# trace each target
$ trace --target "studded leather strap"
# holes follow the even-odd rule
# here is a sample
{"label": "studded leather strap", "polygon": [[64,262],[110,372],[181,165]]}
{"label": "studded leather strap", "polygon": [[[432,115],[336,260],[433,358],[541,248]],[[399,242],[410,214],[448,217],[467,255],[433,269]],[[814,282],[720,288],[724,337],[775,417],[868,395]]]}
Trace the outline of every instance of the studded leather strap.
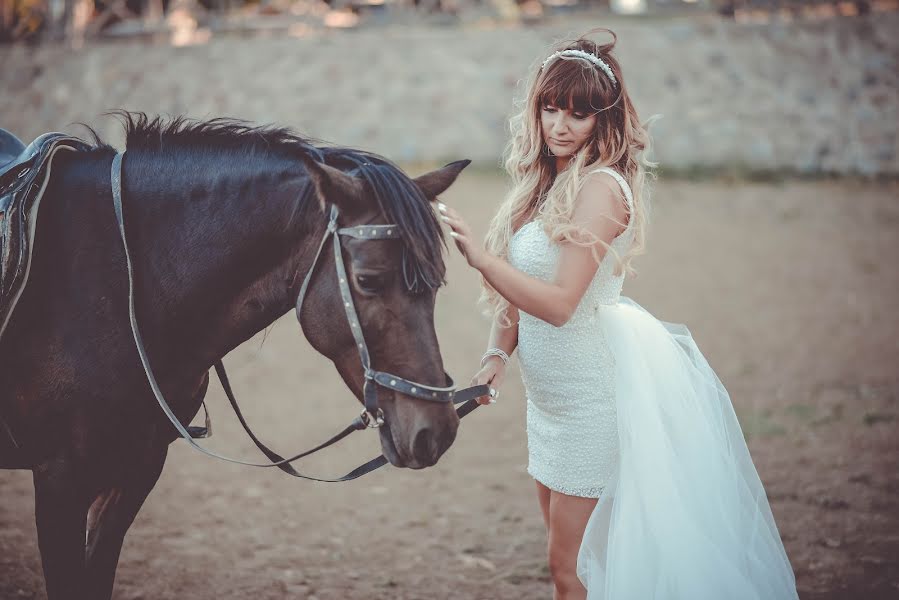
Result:
{"label": "studded leather strap", "polygon": [[[230,458],[208,450],[195,442],[187,428],[180,422],[163,396],[152,370],[137,323],[134,298],[134,280],[133,267],[127,242],[123,212],[121,182],[124,151],[114,156],[111,167],[111,186],[117,223],[125,254],[129,292],[129,318],[136,349],[152,391],[161,409],[184,440],[195,449],[211,457],[237,464],[262,468],[277,467],[295,477],[324,482],[340,482],[355,479],[387,463],[386,458],[382,456],[375,458],[339,479],[324,479],[300,474],[291,467],[290,463],[331,445],[355,431],[367,428],[369,420],[363,416],[357,417],[343,430],[319,446],[288,458],[283,458],[264,445],[252,432],[244,418],[231,389],[223,364],[218,360],[214,368],[241,423],[254,442],[272,462],[268,463],[256,463]],[[334,235],[335,258],[341,285],[341,292],[359,350],[365,371],[367,388],[375,391],[372,404],[375,408],[374,414],[369,407],[369,400],[366,392],[366,407],[368,414],[375,416],[377,412],[375,384],[381,385],[419,398],[446,402],[465,403],[457,411],[461,419],[479,406],[475,399],[489,394],[489,387],[485,385],[477,386],[454,392],[451,379],[446,375],[449,387],[437,388],[415,383],[387,373],[374,372],[370,368],[367,351],[352,301],[341,253],[337,225],[337,208],[332,207],[327,231],[319,246],[311,268],[304,281],[297,302],[297,317],[314,270],[328,237]],[[389,226],[366,226],[367,231],[354,228],[354,233],[344,233],[362,239],[386,239],[394,235]]]}

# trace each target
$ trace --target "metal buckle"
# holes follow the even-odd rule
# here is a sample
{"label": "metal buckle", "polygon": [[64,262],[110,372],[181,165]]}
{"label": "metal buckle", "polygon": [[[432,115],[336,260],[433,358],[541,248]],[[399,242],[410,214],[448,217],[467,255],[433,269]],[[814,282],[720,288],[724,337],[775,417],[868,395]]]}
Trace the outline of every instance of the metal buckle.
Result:
{"label": "metal buckle", "polygon": [[203,427],[195,426],[189,426],[187,429],[192,439],[203,439],[212,437],[211,419],[207,408],[204,401],[202,405],[205,415],[205,423]]}
{"label": "metal buckle", "polygon": [[382,409],[379,407],[373,420],[371,416],[366,409],[363,409],[360,416],[364,425],[368,428],[376,429],[381,427],[384,423],[384,414]]}

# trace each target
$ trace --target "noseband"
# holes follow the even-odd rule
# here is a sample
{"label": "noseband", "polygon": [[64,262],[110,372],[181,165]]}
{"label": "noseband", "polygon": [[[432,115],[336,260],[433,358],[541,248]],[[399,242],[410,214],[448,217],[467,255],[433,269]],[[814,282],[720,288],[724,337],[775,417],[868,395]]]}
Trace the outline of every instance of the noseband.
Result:
{"label": "noseband", "polygon": [[329,220],[325,234],[320,243],[312,264],[304,280],[296,301],[296,317],[301,322],[301,311],[303,302],[324,247],[328,239],[333,236],[334,259],[336,268],[341,299],[360,358],[364,373],[363,398],[365,409],[361,414],[368,427],[380,427],[384,422],[382,409],[378,405],[378,386],[424,400],[442,403],[453,403],[455,394],[455,387],[452,379],[448,374],[444,374],[448,383],[447,387],[436,387],[410,381],[397,375],[372,369],[367,345],[365,341],[351,292],[341,249],[340,235],[362,240],[377,240],[400,239],[399,227],[395,224],[381,225],[366,225],[338,228],[339,209],[335,205],[331,205]]}
{"label": "noseband", "polygon": [[[290,475],[305,479],[327,482],[340,482],[355,479],[386,464],[388,460],[382,455],[371,460],[342,477],[335,479],[318,478],[301,474],[294,470],[290,463],[330,446],[355,431],[381,426],[384,422],[384,415],[377,402],[377,385],[420,399],[444,403],[464,404],[456,410],[461,419],[479,406],[476,399],[489,393],[489,386],[481,385],[455,391],[451,377],[446,375],[449,387],[434,387],[409,381],[401,377],[371,369],[368,350],[364,340],[348,283],[340,243],[340,235],[369,240],[398,238],[399,234],[397,225],[370,225],[347,228],[337,228],[338,209],[333,205],[325,234],[320,243],[315,257],[298,295],[296,307],[298,317],[314,271],[328,238],[333,235],[335,261],[341,295],[346,313],[360,356],[364,372],[363,399],[365,407],[361,414],[339,433],[316,447],[288,458],[283,458],[263,444],[250,429],[238,406],[221,360],[217,361],[214,366],[226,394],[241,424],[257,446],[272,462],[268,463],[254,463],[227,457],[211,451],[198,444],[191,433],[180,421],[164,398],[151,368],[137,323],[134,298],[134,274],[124,226],[121,181],[123,151],[114,156],[111,168],[111,185],[116,219],[124,250],[129,284],[129,318],[135,344],[148,381],[160,407],[179,434],[189,445],[208,456],[229,462],[253,467],[277,467]],[[207,412],[206,433],[210,432]]]}

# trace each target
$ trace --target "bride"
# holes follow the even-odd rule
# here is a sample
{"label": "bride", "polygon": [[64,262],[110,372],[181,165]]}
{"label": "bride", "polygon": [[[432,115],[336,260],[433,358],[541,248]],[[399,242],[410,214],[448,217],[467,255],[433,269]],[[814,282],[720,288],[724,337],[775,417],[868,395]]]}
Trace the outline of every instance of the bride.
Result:
{"label": "bride", "polygon": [[533,476],[548,537],[548,558],[556,599],[773,600],[797,598],[794,576],[727,392],[683,326],[661,322],[620,292],[632,259],[644,249],[649,209],[647,179],[649,137],[634,108],[612,50],[616,39],[613,32],[607,45],[582,38],[559,48],[534,68],[523,109],[512,121],[512,136],[505,163],[513,185],[491,224],[484,249],[474,238],[458,211],[438,205],[459,250],[482,276],[486,298],[495,313],[490,341],[474,383],[501,386],[509,356],[517,349],[527,397],[528,472]]}

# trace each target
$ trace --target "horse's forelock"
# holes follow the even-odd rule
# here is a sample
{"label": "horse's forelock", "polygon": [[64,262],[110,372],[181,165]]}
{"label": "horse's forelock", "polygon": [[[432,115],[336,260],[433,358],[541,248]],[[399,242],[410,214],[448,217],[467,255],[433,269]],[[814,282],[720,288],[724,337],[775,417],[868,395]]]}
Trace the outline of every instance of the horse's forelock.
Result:
{"label": "horse's forelock", "polygon": [[442,250],[444,245],[443,232],[428,200],[415,183],[397,168],[392,165],[374,167],[374,174],[367,181],[379,181],[379,188],[375,195],[380,207],[388,221],[396,224],[401,231],[404,243],[404,274],[407,286],[413,292],[421,291],[425,288],[433,289],[441,286],[445,281],[445,267]]}
{"label": "horse's forelock", "polygon": [[439,287],[445,282],[445,265],[442,251],[445,244],[442,230],[428,200],[417,185],[397,166],[385,158],[369,153],[343,148],[327,150],[326,160],[351,167],[354,175],[364,180],[387,221],[397,225],[404,243],[403,268],[407,288],[414,293]]}

